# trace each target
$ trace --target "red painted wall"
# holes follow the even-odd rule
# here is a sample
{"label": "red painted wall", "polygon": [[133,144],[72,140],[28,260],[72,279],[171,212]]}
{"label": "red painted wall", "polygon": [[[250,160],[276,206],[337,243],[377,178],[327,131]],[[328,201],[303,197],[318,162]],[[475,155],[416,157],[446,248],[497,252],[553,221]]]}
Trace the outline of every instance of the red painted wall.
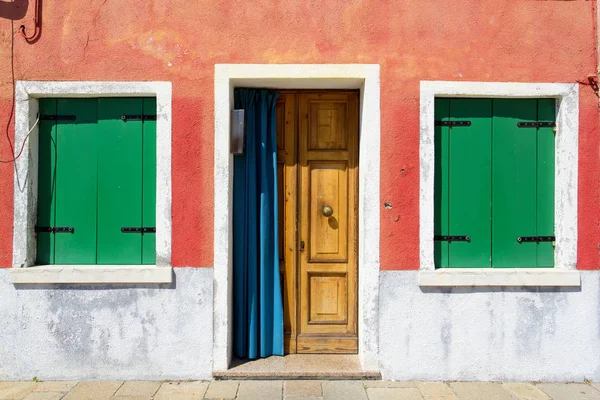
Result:
{"label": "red painted wall", "polygon": [[[419,80],[511,81],[526,82],[577,82],[596,72],[594,1],[455,0],[451,1],[334,0],[330,1],[301,0],[203,1],[163,0],[132,2],[112,0],[65,0],[43,3],[43,32],[37,44],[27,44],[16,32],[22,23],[32,30],[33,0],[23,19],[15,9],[26,0],[0,1],[0,158],[10,159],[6,131],[12,139],[14,131],[9,120],[11,105],[11,37],[14,32],[14,67],[17,80],[164,80],[173,81],[173,266],[211,266],[213,262],[213,80],[215,63],[376,63],[381,65],[381,202],[392,202],[393,209],[381,209],[381,268],[386,269],[417,269],[419,265],[418,237],[419,191]],[[580,85],[579,236],[578,262],[581,269],[600,268],[600,165],[597,97],[588,86]],[[13,165],[0,163],[0,266],[11,266]]]}

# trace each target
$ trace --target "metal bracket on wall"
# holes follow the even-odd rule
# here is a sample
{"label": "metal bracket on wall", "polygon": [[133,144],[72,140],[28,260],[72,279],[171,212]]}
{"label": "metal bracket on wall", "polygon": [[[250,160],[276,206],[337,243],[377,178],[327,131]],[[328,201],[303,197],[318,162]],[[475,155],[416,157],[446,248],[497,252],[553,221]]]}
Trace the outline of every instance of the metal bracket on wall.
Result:
{"label": "metal bracket on wall", "polygon": [[56,233],[74,233],[74,228],[72,227],[35,227],[35,232]]}
{"label": "metal bracket on wall", "polygon": [[435,126],[446,126],[450,127],[459,126],[471,126],[471,121],[435,121]]}
{"label": "metal bracket on wall", "polygon": [[148,120],[156,121],[156,116],[146,115],[122,115],[121,118],[124,122],[131,121],[150,121]]}
{"label": "metal bracket on wall", "polygon": [[517,126],[521,128],[528,128],[535,127],[533,128],[549,127],[553,127],[557,126],[555,122],[519,122],[518,121]]}
{"label": "metal bracket on wall", "polygon": [[555,240],[555,236],[520,236],[516,239],[519,243],[526,242],[554,242]]}
{"label": "metal bracket on wall", "polygon": [[76,116],[74,115],[40,115],[40,120],[57,121],[68,120],[72,121],[76,120]]}
{"label": "metal bracket on wall", "polygon": [[145,227],[143,228],[139,227],[122,227],[121,230],[122,233],[156,233],[156,228],[154,227]]}
{"label": "metal bracket on wall", "polygon": [[450,242],[455,241],[465,241],[469,242],[470,240],[470,236],[449,236],[438,235],[434,236],[434,241],[446,241]]}

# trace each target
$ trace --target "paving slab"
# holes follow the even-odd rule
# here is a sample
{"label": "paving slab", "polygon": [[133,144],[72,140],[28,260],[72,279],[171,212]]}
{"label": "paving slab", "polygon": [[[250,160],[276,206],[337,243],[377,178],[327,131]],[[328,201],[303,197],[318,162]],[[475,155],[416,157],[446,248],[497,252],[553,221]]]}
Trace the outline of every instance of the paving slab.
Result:
{"label": "paving slab", "polygon": [[543,392],[532,384],[528,383],[503,383],[502,387],[517,400],[550,400],[550,397]]}
{"label": "paving slab", "polygon": [[348,400],[367,400],[367,395],[363,383],[359,381],[322,381],[323,398],[326,400],[337,400],[341,399]]}
{"label": "paving slab", "polygon": [[150,398],[157,392],[162,383],[157,381],[128,381],[123,384],[115,394],[115,396],[138,396]]}
{"label": "paving slab", "polygon": [[323,397],[317,396],[284,396],[284,399],[287,400],[323,400]]}
{"label": "paving slab", "polygon": [[304,397],[322,397],[322,386],[320,381],[308,381],[297,380],[295,381],[284,381],[284,395],[287,399],[289,396]]}
{"label": "paving slab", "polygon": [[195,400],[202,399],[208,388],[210,382],[195,381],[193,382],[167,382],[162,384],[154,396],[154,400]]}
{"label": "paving slab", "polygon": [[458,399],[458,398],[446,382],[415,382],[416,387],[417,387],[421,394],[425,399],[429,399],[434,397],[440,399]]}
{"label": "paving slab", "polygon": [[483,399],[488,400],[513,400],[512,396],[507,391],[503,389],[500,383],[488,382],[454,382],[449,384],[452,389],[460,400],[479,400]]}
{"label": "paving slab", "polygon": [[64,400],[108,400],[116,393],[123,383],[122,381],[89,381],[85,382],[79,382],[64,398]]}
{"label": "paving slab", "polygon": [[75,381],[47,381],[41,382],[36,384],[34,392],[67,392],[73,388],[79,382]]}
{"label": "paving slab", "polygon": [[6,382],[6,385],[3,385],[0,389],[0,399],[5,400],[20,400],[22,399],[32,392],[35,388],[36,383],[32,382]]}
{"label": "paving slab", "polygon": [[281,400],[283,396],[283,381],[242,381],[239,385],[237,400]]}
{"label": "paving slab", "polygon": [[63,398],[64,395],[65,397],[65,392],[54,392],[45,391],[41,392],[33,392],[26,396],[23,400],[59,400]]}
{"label": "paving slab", "polygon": [[287,400],[323,400],[323,397],[307,396],[284,396],[284,399]]}
{"label": "paving slab", "polygon": [[239,382],[235,381],[212,381],[209,386],[204,396],[204,400],[221,399],[235,399],[239,386]]}
{"label": "paving slab", "polygon": [[366,390],[368,399],[371,400],[424,400],[417,388],[368,388]]}
{"label": "paving slab", "polygon": [[363,381],[364,387],[368,389],[369,388],[412,388],[416,387],[415,382],[413,381],[372,381],[366,380],[368,381]]}
{"label": "paving slab", "polygon": [[535,385],[554,400],[600,400],[600,391],[599,391],[591,386],[581,383],[545,383]]}

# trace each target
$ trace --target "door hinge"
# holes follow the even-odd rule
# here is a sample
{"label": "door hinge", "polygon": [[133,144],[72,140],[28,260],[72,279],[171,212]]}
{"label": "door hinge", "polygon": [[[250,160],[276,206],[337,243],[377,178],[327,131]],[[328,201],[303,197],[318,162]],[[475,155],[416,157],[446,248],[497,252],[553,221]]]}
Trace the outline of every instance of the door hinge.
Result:
{"label": "door hinge", "polygon": [[45,120],[50,121],[59,121],[68,120],[72,121],[77,119],[75,115],[40,115],[39,119],[43,121]]}
{"label": "door hinge", "polygon": [[521,243],[526,242],[554,242],[555,240],[555,236],[521,236],[517,237],[517,242]]}
{"label": "door hinge", "polygon": [[450,127],[457,126],[471,126],[471,121],[435,121],[435,126],[446,126]]}
{"label": "door hinge", "polygon": [[35,232],[40,233],[40,232],[47,233],[74,233],[74,228],[72,227],[35,227]]}
{"label": "door hinge", "polygon": [[156,228],[154,227],[122,227],[121,230],[122,233],[156,233]]}
{"label": "door hinge", "polygon": [[156,121],[156,116],[146,115],[122,115],[121,118],[124,122],[131,121],[146,121],[151,120]]}
{"label": "door hinge", "polygon": [[521,128],[530,128],[534,127],[535,128],[550,127],[554,128],[556,126],[555,122],[551,122],[549,121],[547,122],[519,122],[518,121],[517,126]]}
{"label": "door hinge", "polygon": [[469,242],[470,240],[470,236],[449,236],[441,235],[437,235],[433,237],[435,241],[449,241],[447,242],[456,241],[465,241]]}

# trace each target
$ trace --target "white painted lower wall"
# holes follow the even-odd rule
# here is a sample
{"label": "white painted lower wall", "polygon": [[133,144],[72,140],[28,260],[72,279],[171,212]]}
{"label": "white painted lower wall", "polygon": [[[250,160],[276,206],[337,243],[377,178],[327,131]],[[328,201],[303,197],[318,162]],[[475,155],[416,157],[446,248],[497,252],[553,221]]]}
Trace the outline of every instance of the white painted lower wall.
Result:
{"label": "white painted lower wall", "polygon": [[212,375],[213,330],[212,326],[213,294],[213,268],[175,268],[172,284],[112,285],[76,285],[72,284],[50,285],[15,285],[10,283],[8,269],[0,269],[0,380],[31,380],[34,376],[41,380],[108,379],[144,379],[150,380],[173,379],[210,379]]}
{"label": "white painted lower wall", "polygon": [[531,381],[600,381],[600,271],[581,271],[581,288],[425,288],[417,286],[418,271],[382,271],[380,279],[380,365],[383,378],[391,380],[486,380]]}
{"label": "white painted lower wall", "polygon": [[[379,323],[379,365],[384,380],[467,380],[552,381],[600,381],[600,271],[581,271],[581,288],[426,288],[418,286],[418,271],[381,271],[378,319]],[[100,379],[211,379],[213,367],[213,268],[174,268],[173,284],[114,285],[36,284],[15,285],[9,282],[9,270],[0,270],[0,380],[30,380],[35,376],[41,380]]]}

